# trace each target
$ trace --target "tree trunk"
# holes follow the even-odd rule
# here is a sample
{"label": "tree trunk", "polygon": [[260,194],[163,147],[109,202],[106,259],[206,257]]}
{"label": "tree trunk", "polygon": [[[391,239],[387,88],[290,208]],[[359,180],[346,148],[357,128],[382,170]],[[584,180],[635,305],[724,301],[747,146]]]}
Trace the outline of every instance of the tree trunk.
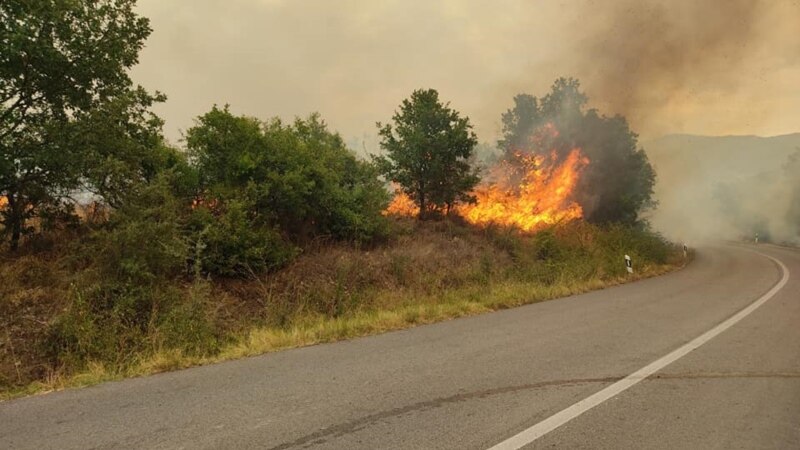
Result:
{"label": "tree trunk", "polygon": [[18,249],[21,236],[22,224],[22,215],[19,209],[18,203],[13,195],[9,194],[7,196],[8,203],[7,206],[9,213],[6,225],[10,227],[11,231],[10,250],[15,251]]}
{"label": "tree trunk", "polygon": [[419,218],[424,220],[426,217],[427,207],[425,199],[425,195],[424,191],[419,191],[418,193],[419,205],[420,210],[419,213]]}
{"label": "tree trunk", "polygon": [[15,218],[12,222],[12,230],[10,247],[12,251],[16,251],[18,248],[21,235],[21,225],[19,219]]}

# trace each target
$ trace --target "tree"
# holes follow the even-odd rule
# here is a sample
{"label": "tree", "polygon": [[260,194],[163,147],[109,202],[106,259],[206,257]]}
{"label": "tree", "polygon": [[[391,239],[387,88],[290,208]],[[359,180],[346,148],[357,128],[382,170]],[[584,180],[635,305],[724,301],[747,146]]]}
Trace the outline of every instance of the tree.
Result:
{"label": "tree", "polygon": [[183,157],[173,154],[179,150],[170,148],[164,141],[162,133],[163,121],[149,110],[154,103],[166,100],[163,95],[151,95],[140,87],[120,94],[98,105],[90,110],[77,113],[75,119],[69,123],[71,146],[80,160],[78,166],[81,179],[81,189],[97,196],[113,207],[120,207],[127,196],[145,183],[153,181],[160,171],[184,162]]}
{"label": "tree", "polygon": [[[0,41],[5,45],[0,55],[0,194],[8,205],[1,212],[3,228],[10,235],[11,248],[16,248],[29,218],[35,217],[41,208],[59,208],[61,202],[81,184],[85,167],[84,148],[77,144],[75,122],[86,118],[90,112],[130,92],[132,84],[127,71],[137,62],[138,54],[151,30],[147,19],[137,16],[134,11],[135,0],[6,0],[0,4]],[[162,98],[148,96],[142,90],[136,100],[145,104]],[[129,124],[119,123],[122,128]]]}
{"label": "tree", "polygon": [[198,171],[200,179],[200,193],[195,215],[199,219],[195,228],[203,233],[206,247],[204,264],[208,270],[226,275],[234,275],[278,267],[288,261],[295,252],[291,245],[321,236],[364,243],[382,236],[386,230],[386,222],[381,212],[387,204],[388,196],[373,165],[357,159],[339,135],[329,130],[317,113],[288,125],[277,119],[265,122],[249,117],[232,115],[227,108],[214,108],[198,119],[195,126],[188,130],[186,139],[191,158]]}
{"label": "tree", "polygon": [[532,95],[526,94],[519,94],[514,97],[514,107],[502,114],[501,121],[503,126],[502,133],[502,138],[498,140],[498,146],[503,152],[506,160],[513,160],[513,153],[519,151],[533,151],[531,143],[531,138],[536,129],[540,126],[542,119],[538,99]]}
{"label": "tree", "polygon": [[581,90],[579,81],[571,78],[559,78],[554,82],[549,93],[540,99],[527,94],[519,94],[514,99],[514,107],[503,114],[503,139],[497,142],[505,150],[506,160],[514,168],[519,161],[514,152],[531,153],[547,156],[553,151],[560,157],[564,157],[574,148],[580,148],[590,162],[583,172],[576,189],[576,200],[583,208],[585,216],[590,221],[600,223],[612,222],[635,223],[639,218],[640,212],[656,204],[652,198],[655,181],[655,173],[644,151],[638,144],[638,136],[631,131],[625,118],[621,116],[607,117],[592,109],[586,110],[588,98]]}
{"label": "tree", "polygon": [[398,112],[393,115],[394,125],[378,123],[381,147],[387,154],[373,157],[380,171],[391,181],[397,184],[404,193],[410,196],[419,208],[421,218],[431,217],[432,213],[448,212],[457,202],[470,202],[475,200],[469,193],[479,180],[477,169],[470,165],[469,161],[478,142],[467,117],[460,117],[458,112],[441,103],[437,90],[415,90],[409,99],[403,101]]}
{"label": "tree", "polygon": [[637,135],[631,131],[625,118],[619,115],[612,117],[601,116],[596,110],[589,110],[578,120],[579,125],[571,129],[572,137],[565,133],[563,137],[568,145],[580,147],[591,161],[578,183],[576,199],[583,207],[588,220],[598,223],[618,222],[630,224],[637,222],[642,211],[657,206],[653,197],[656,174],[644,150],[639,147]]}

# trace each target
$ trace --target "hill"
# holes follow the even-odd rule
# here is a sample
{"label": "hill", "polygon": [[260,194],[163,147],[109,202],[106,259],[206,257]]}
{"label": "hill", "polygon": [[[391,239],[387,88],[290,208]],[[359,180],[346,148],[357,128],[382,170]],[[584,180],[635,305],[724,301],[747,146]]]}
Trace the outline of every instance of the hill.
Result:
{"label": "hill", "polygon": [[[679,134],[666,136],[643,144],[658,174],[656,196],[660,203],[659,207],[650,218],[652,224],[664,234],[677,239],[695,239],[703,237],[735,237],[752,234],[759,231],[777,236],[779,240],[792,240],[797,224],[787,223],[787,214],[796,197],[794,185],[790,183],[786,167],[791,155],[800,150],[800,133],[770,137],[748,136],[703,136]],[[731,206],[745,208],[738,217],[731,217]],[[736,196],[734,203],[725,199],[727,193]]]}

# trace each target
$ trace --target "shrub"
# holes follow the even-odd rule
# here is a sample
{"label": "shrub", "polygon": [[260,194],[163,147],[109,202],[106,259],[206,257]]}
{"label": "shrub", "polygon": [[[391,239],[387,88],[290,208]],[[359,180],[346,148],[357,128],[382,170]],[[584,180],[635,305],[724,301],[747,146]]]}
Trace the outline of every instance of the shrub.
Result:
{"label": "shrub", "polygon": [[200,265],[205,271],[226,276],[245,276],[282,267],[297,253],[296,248],[284,240],[274,227],[258,223],[249,217],[247,207],[239,200],[228,202],[224,211],[213,217],[206,209],[197,210],[193,218],[193,226],[197,228],[196,244]]}
{"label": "shrub", "polygon": [[187,146],[199,173],[201,206],[195,217],[195,230],[203,246],[204,268],[214,273],[229,276],[281,267],[293,257],[295,246],[320,237],[364,243],[388,236],[388,225],[381,213],[388,201],[388,196],[373,166],[357,159],[346,147],[338,134],[330,132],[324,122],[316,114],[287,126],[277,119],[264,123],[252,118],[234,116],[228,110],[215,107],[199,118],[196,125],[187,132]]}

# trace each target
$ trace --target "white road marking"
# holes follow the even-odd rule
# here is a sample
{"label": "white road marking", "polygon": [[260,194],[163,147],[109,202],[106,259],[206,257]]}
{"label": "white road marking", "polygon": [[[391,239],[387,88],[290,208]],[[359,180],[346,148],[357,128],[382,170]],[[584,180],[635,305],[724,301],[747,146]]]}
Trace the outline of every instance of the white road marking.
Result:
{"label": "white road marking", "polygon": [[489,450],[504,450],[519,449],[552,431],[591,409],[621,393],[694,350],[742,320],[771,298],[786,285],[789,279],[789,270],[780,260],[759,252],[753,252],[771,259],[780,267],[783,273],[781,280],[762,296],[734,315],[698,337],[668,354],[596,393],[578,402],[504,441],[490,448]]}

